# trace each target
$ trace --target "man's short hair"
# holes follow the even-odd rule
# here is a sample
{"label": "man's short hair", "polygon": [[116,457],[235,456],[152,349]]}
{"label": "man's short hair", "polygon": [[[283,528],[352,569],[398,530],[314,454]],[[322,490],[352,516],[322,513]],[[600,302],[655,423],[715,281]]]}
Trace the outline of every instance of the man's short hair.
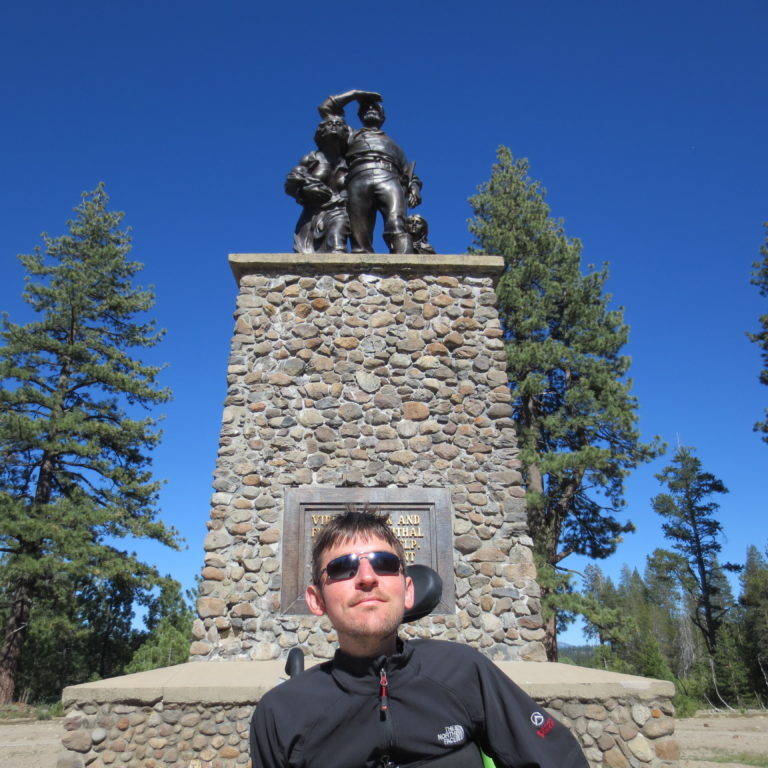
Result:
{"label": "man's short hair", "polygon": [[388,515],[380,513],[375,510],[365,509],[361,511],[348,510],[330,520],[321,530],[315,540],[312,547],[312,583],[319,587],[321,581],[321,565],[323,553],[339,544],[349,542],[355,539],[365,539],[377,538],[382,540],[391,546],[404,564],[405,558],[402,544],[396,536],[387,521]]}

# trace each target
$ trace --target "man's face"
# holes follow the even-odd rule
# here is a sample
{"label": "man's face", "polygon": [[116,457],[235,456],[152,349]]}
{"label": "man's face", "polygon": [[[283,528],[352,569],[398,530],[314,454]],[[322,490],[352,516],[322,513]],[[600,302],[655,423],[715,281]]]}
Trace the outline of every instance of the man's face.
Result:
{"label": "man's face", "polygon": [[[394,641],[405,610],[414,604],[413,582],[401,572],[390,575],[378,575],[366,558],[359,560],[358,572],[350,579],[330,581],[324,572],[320,586],[310,585],[306,592],[307,604],[314,615],[327,615],[337,632],[341,649],[353,655],[371,656],[394,651]],[[379,538],[359,539],[337,545],[323,553],[321,564],[322,569],[333,559],[350,553],[361,554],[376,551],[394,552],[391,546]]]}
{"label": "man's face", "polygon": [[377,102],[371,102],[361,111],[360,118],[364,126],[369,126],[378,127],[382,125],[384,121],[384,117],[383,108]]}

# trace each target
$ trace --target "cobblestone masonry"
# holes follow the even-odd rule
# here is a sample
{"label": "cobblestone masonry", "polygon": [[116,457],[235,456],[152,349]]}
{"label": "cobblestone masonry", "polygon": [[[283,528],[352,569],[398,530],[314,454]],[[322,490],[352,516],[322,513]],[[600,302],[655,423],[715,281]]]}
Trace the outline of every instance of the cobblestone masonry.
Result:
{"label": "cobblestone masonry", "polygon": [[191,659],[274,659],[299,643],[315,658],[329,658],[335,639],[325,618],[280,614],[280,572],[284,489],[291,486],[449,487],[453,513],[456,615],[432,616],[404,629],[408,635],[466,641],[495,659],[545,660],[539,593],[526,524],[525,507],[506,371],[505,354],[491,271],[483,273],[444,264],[419,271],[414,264],[328,274],[321,263],[273,267],[255,262],[241,271],[233,340],[227,373],[228,383],[198,609],[190,652]]}
{"label": "cobblestone masonry", "polygon": [[578,699],[571,700],[556,698],[539,702],[555,717],[569,727],[577,737],[591,766],[605,766],[609,768],[639,768],[643,766],[654,766],[677,761],[680,757],[678,744],[672,737],[674,730],[674,709],[669,698],[661,698],[645,703],[632,698]]}
{"label": "cobblestone masonry", "polygon": [[[79,703],[67,711],[62,742],[67,751],[58,761],[57,768],[101,768],[105,766],[133,768],[247,768],[251,765],[248,753],[248,728],[253,704],[187,705],[165,705],[161,702],[151,706],[147,705]],[[570,727],[579,740],[592,768],[658,768],[679,759],[679,747],[672,737],[674,729],[673,709],[668,698],[658,698],[648,701],[631,698],[610,698],[601,700],[578,698],[574,699],[547,699],[540,702],[547,709],[542,718],[542,729],[547,727],[546,716],[550,713]]]}

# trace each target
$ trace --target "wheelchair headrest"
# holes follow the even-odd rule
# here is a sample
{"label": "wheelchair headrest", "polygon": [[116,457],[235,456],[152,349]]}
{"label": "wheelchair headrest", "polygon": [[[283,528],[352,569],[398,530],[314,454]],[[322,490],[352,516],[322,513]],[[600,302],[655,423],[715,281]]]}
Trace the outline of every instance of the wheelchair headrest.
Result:
{"label": "wheelchair headrest", "polygon": [[406,575],[413,579],[415,598],[413,607],[405,612],[403,622],[412,622],[429,614],[439,604],[442,593],[442,580],[435,570],[425,565],[415,564],[406,567]]}

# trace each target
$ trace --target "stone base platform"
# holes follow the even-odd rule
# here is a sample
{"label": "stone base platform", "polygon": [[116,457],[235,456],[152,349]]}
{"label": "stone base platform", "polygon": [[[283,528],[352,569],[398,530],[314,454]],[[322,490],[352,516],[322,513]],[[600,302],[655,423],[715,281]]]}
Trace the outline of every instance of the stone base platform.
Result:
{"label": "stone base platform", "polygon": [[293,272],[307,269],[329,273],[338,272],[370,272],[405,273],[436,272],[440,274],[457,270],[466,275],[481,274],[501,275],[504,268],[504,260],[502,256],[469,254],[437,254],[319,253],[306,254],[302,253],[240,253],[229,255],[230,266],[238,284],[243,275],[255,272],[262,273],[272,270],[283,272]]}
{"label": "stone base platform", "polygon": [[[249,768],[248,725],[254,704],[284,676],[282,660],[263,661],[195,662],[69,687],[62,692],[66,715],[62,741],[64,749],[56,768],[112,767],[140,768]],[[559,720],[566,724],[579,739],[592,768],[658,768],[679,758],[679,750],[674,738],[674,711],[670,701],[674,691],[673,683],[563,664],[512,662],[498,662],[498,667]]]}

